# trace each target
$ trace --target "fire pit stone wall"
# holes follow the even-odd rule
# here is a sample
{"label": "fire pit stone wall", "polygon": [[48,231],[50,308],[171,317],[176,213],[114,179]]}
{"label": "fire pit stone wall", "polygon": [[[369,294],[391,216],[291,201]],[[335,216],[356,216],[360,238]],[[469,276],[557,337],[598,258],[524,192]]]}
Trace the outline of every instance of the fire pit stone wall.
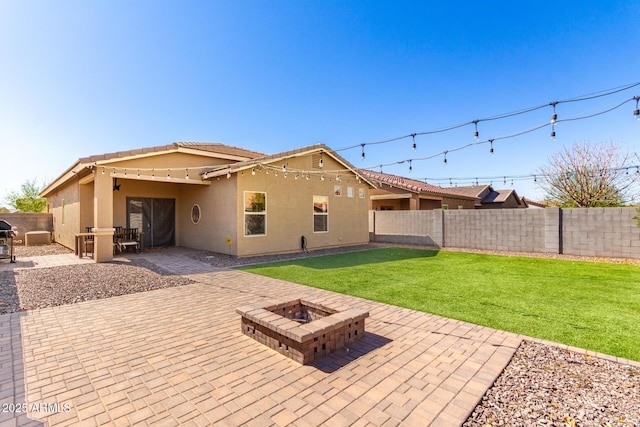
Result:
{"label": "fire pit stone wall", "polygon": [[351,308],[339,311],[308,299],[298,299],[293,301],[277,302],[262,305],[252,304],[237,308],[235,312],[241,315],[241,327],[244,334],[302,364],[308,364],[321,357],[358,340],[364,336],[364,328],[365,318],[369,316],[367,311]]}

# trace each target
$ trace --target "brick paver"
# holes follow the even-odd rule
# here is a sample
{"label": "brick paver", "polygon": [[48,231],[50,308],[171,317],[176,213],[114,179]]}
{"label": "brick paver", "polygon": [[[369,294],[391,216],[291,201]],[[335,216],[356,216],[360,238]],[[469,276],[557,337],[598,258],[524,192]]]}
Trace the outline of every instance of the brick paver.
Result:
{"label": "brick paver", "polygon": [[[58,307],[0,316],[0,401],[28,404],[29,418],[55,425],[208,425],[350,425],[455,425],[463,422],[512,357],[522,338],[516,335],[427,314],[241,272],[215,269],[185,256],[172,256],[142,254],[168,270],[191,277],[195,284]],[[364,339],[304,367],[242,334],[235,308],[247,304],[294,297],[318,300],[335,307],[356,307],[370,311]],[[29,419],[2,413],[0,423],[28,423]]]}

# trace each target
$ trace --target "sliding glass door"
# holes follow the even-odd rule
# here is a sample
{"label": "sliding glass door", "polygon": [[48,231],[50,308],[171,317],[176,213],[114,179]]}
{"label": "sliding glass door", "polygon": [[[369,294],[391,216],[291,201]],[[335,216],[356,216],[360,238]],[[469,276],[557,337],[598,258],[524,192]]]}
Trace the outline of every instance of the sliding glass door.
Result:
{"label": "sliding glass door", "polygon": [[143,247],[170,246],[175,245],[175,199],[157,198],[139,198],[127,197],[127,228],[137,228],[143,233]]}

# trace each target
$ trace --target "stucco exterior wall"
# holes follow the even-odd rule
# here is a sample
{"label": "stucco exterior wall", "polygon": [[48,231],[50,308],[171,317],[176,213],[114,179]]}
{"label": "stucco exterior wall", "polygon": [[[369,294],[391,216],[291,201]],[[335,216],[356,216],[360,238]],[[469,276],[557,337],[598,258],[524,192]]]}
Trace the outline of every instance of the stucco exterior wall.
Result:
{"label": "stucco exterior wall", "polygon": [[74,180],[59,189],[54,195],[50,195],[47,199],[47,211],[53,215],[54,240],[59,243],[69,248],[74,248],[75,242],[74,234],[80,232],[80,191],[78,182]]}
{"label": "stucco exterior wall", "polygon": [[[237,199],[237,256],[245,256],[270,253],[301,251],[301,237],[306,236],[308,250],[342,245],[363,244],[369,241],[367,222],[369,201],[367,184],[357,182],[354,175],[345,173],[339,183],[334,176],[326,176],[323,182],[316,173],[308,181],[302,173],[296,181],[296,173],[290,172],[285,179],[281,171],[277,176],[273,171],[267,175],[264,171],[252,175],[249,170],[238,176]],[[244,191],[266,192],[267,204],[267,229],[265,236],[244,236]],[[314,232],[313,223],[313,195],[320,196],[328,196],[328,232]],[[313,170],[311,156],[286,160],[288,169]],[[323,170],[327,171],[345,168],[325,155]],[[340,197],[334,194],[335,185],[342,187]],[[349,197],[348,188],[353,188],[353,197]],[[360,197],[360,189],[365,189],[364,197]]]}
{"label": "stucco exterior wall", "polygon": [[[237,251],[237,243],[236,234],[237,224],[235,220],[237,213],[236,197],[237,189],[237,181],[235,175],[228,179],[224,177],[219,179],[213,178],[211,186],[185,186],[181,189],[180,202],[177,206],[176,218],[179,218],[179,223],[175,226],[181,229],[179,244],[182,246],[222,253],[236,255]],[[191,211],[195,203],[200,207],[200,220],[196,225],[191,219]],[[227,237],[231,238],[231,245],[227,245]]]}

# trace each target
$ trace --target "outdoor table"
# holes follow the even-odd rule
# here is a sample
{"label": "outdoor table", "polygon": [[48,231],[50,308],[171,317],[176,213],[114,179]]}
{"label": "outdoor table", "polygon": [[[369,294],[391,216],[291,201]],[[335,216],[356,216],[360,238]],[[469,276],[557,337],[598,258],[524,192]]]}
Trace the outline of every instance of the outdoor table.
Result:
{"label": "outdoor table", "polygon": [[[86,244],[87,238],[95,236],[95,233],[86,232],[84,233],[75,233],[75,253],[79,258],[83,258],[83,248],[84,250],[84,256],[88,256],[86,250]],[[94,250],[95,252],[95,247]]]}

